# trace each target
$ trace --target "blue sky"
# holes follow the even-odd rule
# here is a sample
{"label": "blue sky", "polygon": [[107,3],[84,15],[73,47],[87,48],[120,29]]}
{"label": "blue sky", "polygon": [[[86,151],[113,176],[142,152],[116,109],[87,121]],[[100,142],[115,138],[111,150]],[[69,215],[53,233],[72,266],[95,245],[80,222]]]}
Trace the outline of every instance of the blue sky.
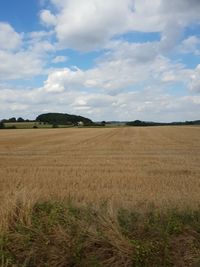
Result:
{"label": "blue sky", "polygon": [[161,121],[194,120],[200,117],[200,0],[175,0],[171,2],[163,0],[112,0],[108,1],[100,0],[1,0],[0,5],[0,118],[16,117],[35,118],[38,114],[46,112],[61,112],[79,114],[95,120],[136,120],[134,119]]}
{"label": "blue sky", "polygon": [[7,22],[11,24],[15,29],[16,31],[21,32],[26,32],[38,30],[42,27],[39,26],[41,26],[38,19],[39,15],[38,14],[41,8],[41,4],[36,0],[37,1],[32,0],[26,1],[28,0],[7,0],[5,1],[1,1],[0,4],[0,15],[1,21]]}

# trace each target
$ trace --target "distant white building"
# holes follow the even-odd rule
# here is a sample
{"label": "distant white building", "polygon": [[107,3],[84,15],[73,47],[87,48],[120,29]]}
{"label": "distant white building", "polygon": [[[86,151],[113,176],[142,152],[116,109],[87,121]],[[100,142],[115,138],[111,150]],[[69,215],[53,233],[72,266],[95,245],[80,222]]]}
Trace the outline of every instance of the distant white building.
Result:
{"label": "distant white building", "polygon": [[77,123],[79,127],[80,126],[84,126],[84,122],[81,121]]}

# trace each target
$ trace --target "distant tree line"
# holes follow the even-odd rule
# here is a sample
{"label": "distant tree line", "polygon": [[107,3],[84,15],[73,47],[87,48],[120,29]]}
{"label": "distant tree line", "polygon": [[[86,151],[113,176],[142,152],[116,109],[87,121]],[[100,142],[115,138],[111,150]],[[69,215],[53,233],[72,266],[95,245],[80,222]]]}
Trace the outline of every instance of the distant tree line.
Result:
{"label": "distant tree line", "polygon": [[[60,126],[58,125],[68,125],[81,126],[79,125],[88,126],[104,126],[110,123],[105,121],[99,122],[94,122],[90,119],[82,116],[77,115],[73,115],[61,113],[45,113],[47,114],[42,114],[38,116],[35,120],[24,119],[21,117],[17,117],[19,118],[12,117],[8,119],[4,119],[0,121],[0,129],[9,128],[16,128],[15,124],[10,126],[6,125],[5,127],[5,123],[13,123],[32,122],[36,122],[40,124],[51,124],[53,128],[56,128]],[[165,122],[153,122],[137,120],[133,120],[135,121],[124,122],[123,125],[132,126],[144,126],[142,127],[151,126],[165,126],[170,125],[174,126],[183,125],[200,125],[200,120],[191,121],[179,122],[163,123]],[[38,126],[34,124],[33,128],[38,128]]]}
{"label": "distant tree line", "polygon": [[[12,117],[8,119],[2,119],[0,122],[0,129],[15,129],[17,128],[16,125],[12,125],[12,123],[18,123],[27,122],[31,122],[33,121],[28,119],[24,119],[21,117],[18,118]],[[11,123],[11,125],[4,125],[7,123]]]}
{"label": "distant tree line", "polygon": [[174,126],[183,125],[200,125],[200,120],[191,121],[179,122],[164,123],[156,122],[149,122],[137,120],[133,121],[131,121],[126,123],[127,126],[165,126],[170,125]]}
{"label": "distant tree line", "polygon": [[[92,127],[101,126],[105,126],[106,122],[105,121],[99,122],[94,122],[90,119],[82,116],[59,113],[45,113],[47,114],[42,114],[36,117],[36,119],[34,120],[25,119],[21,117],[16,118],[12,117],[8,119],[4,119],[0,121],[0,129],[6,128],[9,129],[13,128],[11,129],[17,128],[15,124],[16,123],[30,122],[34,122],[36,124],[32,127],[34,128],[39,128],[41,124],[45,125],[46,124],[52,125],[52,128],[58,128],[60,124],[61,125],[78,126],[94,126]],[[5,124],[8,123],[7,125]]]}
{"label": "distant tree line", "polygon": [[10,123],[11,122],[13,123],[18,122],[30,122],[32,121],[28,119],[24,119],[21,117],[18,118],[12,117],[8,119],[5,119],[1,120],[1,122],[6,123]]}

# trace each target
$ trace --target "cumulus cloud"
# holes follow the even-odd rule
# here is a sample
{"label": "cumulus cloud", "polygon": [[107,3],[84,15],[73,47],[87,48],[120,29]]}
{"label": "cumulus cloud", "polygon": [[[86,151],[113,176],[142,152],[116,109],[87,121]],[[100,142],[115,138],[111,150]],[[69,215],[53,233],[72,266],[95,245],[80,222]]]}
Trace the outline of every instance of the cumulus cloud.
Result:
{"label": "cumulus cloud", "polygon": [[200,63],[196,68],[191,75],[190,83],[189,86],[190,90],[198,93],[199,92],[200,94]]}
{"label": "cumulus cloud", "polygon": [[59,63],[66,62],[68,58],[65,56],[57,56],[51,61],[56,64]]}
{"label": "cumulus cloud", "polygon": [[[199,114],[200,70],[199,65],[194,69],[188,67],[179,61],[170,59],[170,53],[192,53],[199,56],[200,41],[196,35],[183,37],[185,28],[193,23],[200,23],[200,0],[176,0],[172,1],[158,0],[111,0],[107,1],[99,0],[49,0],[54,7],[50,11],[45,0],[43,4],[43,9],[40,13],[41,26],[47,26],[46,30],[41,30],[37,32],[24,33],[17,33],[12,26],[6,23],[0,23],[0,80],[23,79],[31,78],[37,75],[48,74],[40,88],[31,89],[11,88],[0,84],[0,110],[1,114],[9,113],[14,115],[31,117],[40,113],[50,111],[66,112],[85,115],[95,120],[111,119],[126,120],[138,119],[168,121],[175,120],[194,119]],[[99,57],[95,59],[91,68],[72,67],[70,65],[73,60],[67,61],[67,48],[90,52],[97,49],[101,52]],[[125,41],[125,34],[134,32],[153,33],[159,33],[157,41],[147,41],[143,42]],[[176,85],[184,89],[181,96],[176,96]],[[66,62],[65,68],[55,68],[56,64],[62,62]],[[47,67],[47,62],[52,64]],[[188,87],[188,93],[184,93]],[[65,56],[60,56],[62,52]]]}
{"label": "cumulus cloud", "polygon": [[161,35],[160,48],[161,52],[168,52],[176,47],[180,40],[181,42],[183,32],[183,28],[176,20],[176,18],[173,18],[173,19],[166,23]]}
{"label": "cumulus cloud", "polygon": [[112,36],[119,33],[123,33],[127,28],[127,24],[124,20],[124,18],[129,19],[131,12],[129,6],[132,2],[130,0],[108,1],[91,0],[83,1],[73,0],[75,1],[68,1],[58,16],[57,24],[55,28],[60,45],[64,47],[66,46],[76,48],[82,50],[88,50],[98,48],[105,45],[105,44],[110,38]]}
{"label": "cumulus cloud", "polygon": [[2,51],[0,51],[0,80],[22,79],[24,79],[32,77],[35,75],[37,75],[41,74],[43,70],[42,69],[43,63],[41,59],[36,57],[35,55],[29,52],[21,52],[15,53],[15,54]]}
{"label": "cumulus cloud", "polygon": [[160,32],[162,36],[162,45],[164,50],[172,48],[180,38],[182,30],[190,23],[200,21],[199,15],[200,5],[198,0],[193,0],[189,2],[188,0],[173,0],[175,1],[155,0],[151,1],[145,0],[117,0],[119,1],[112,0],[108,1],[96,0],[67,0],[63,1],[59,0],[51,0],[52,4],[56,6],[57,10],[54,15],[50,10],[43,10],[41,13],[41,20],[47,24],[53,26],[55,30],[60,46],[80,50],[91,50],[104,47],[107,42],[117,35],[135,31],[150,32]]}
{"label": "cumulus cloud", "polygon": [[72,70],[67,68],[63,68],[65,69],[52,71],[49,75],[47,80],[45,82],[43,90],[47,92],[58,93],[71,89],[69,90],[80,88],[80,85],[83,84],[84,78],[84,72],[77,68]]}
{"label": "cumulus cloud", "polygon": [[176,15],[177,21],[185,25],[186,24],[189,22],[197,20],[199,21],[199,19],[198,15],[200,11],[200,4],[199,0],[189,0],[191,1],[185,0],[180,0],[168,1],[162,0],[161,3],[160,8],[161,14],[165,14],[171,18],[175,16],[173,15]]}
{"label": "cumulus cloud", "polygon": [[195,55],[200,55],[200,38],[196,37],[198,36],[191,35],[193,36],[190,36],[185,39],[184,39],[179,47],[179,51],[183,53],[191,53]]}
{"label": "cumulus cloud", "polygon": [[22,89],[2,89],[0,97],[0,108],[1,118],[6,117],[8,113],[9,113],[17,117],[21,116],[25,117],[34,118],[40,113],[53,111],[58,112],[65,112],[79,114],[90,117],[94,120],[133,120],[137,119],[146,120],[154,120],[163,121],[186,120],[193,120],[199,114],[200,100],[200,96],[196,95],[190,96],[175,97],[168,94],[163,90],[156,88],[147,87],[142,90],[138,90],[134,92],[119,93],[115,95],[110,95],[105,93],[83,92],[78,92],[71,90],[55,94],[45,92],[42,88],[28,90]]}
{"label": "cumulus cloud", "polygon": [[12,26],[7,23],[4,23],[0,22],[0,50],[14,50],[18,48],[19,48],[22,42],[22,35],[16,32],[12,27]]}
{"label": "cumulus cloud", "polygon": [[133,90],[137,89],[138,87],[142,88],[147,84],[158,84],[161,86],[165,86],[166,84],[171,82],[176,83],[180,82],[186,84],[191,74],[191,70],[188,69],[182,64],[174,62],[156,52],[160,43],[131,44],[124,42],[113,42],[110,46],[113,50],[106,56],[102,57],[93,68],[85,70],[76,67],[53,70],[49,75],[45,83],[44,88],[45,92],[52,92],[56,93],[71,90],[82,90],[84,89],[104,91],[112,95],[117,94],[130,88]]}
{"label": "cumulus cloud", "polygon": [[57,21],[55,16],[48,10],[42,10],[40,14],[41,21],[48,26],[56,25],[56,23]]}
{"label": "cumulus cloud", "polygon": [[45,61],[47,54],[55,51],[55,47],[48,38],[53,34],[50,32],[46,32],[42,31],[38,32],[34,32],[26,34],[18,33],[7,23],[0,23],[0,80],[24,79],[31,78],[34,76],[39,75],[44,73]]}

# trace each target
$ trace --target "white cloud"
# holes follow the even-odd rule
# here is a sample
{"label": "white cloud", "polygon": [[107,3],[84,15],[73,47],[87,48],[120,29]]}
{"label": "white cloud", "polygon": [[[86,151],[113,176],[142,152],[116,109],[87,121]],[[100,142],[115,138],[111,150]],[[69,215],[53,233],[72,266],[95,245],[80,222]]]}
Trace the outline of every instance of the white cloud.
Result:
{"label": "white cloud", "polygon": [[55,16],[48,10],[42,10],[40,14],[40,18],[42,22],[48,26],[56,25],[57,21]]}
{"label": "white cloud", "polygon": [[25,51],[15,53],[11,53],[3,51],[0,51],[0,80],[22,79],[26,79],[32,77],[36,75],[42,74],[43,70],[43,61],[30,52]]}
{"label": "white cloud", "polygon": [[199,37],[192,35],[194,36],[190,36],[183,40],[180,46],[179,47],[179,51],[183,53],[191,53],[195,55],[200,55],[200,38],[197,38]]}
{"label": "white cloud", "polygon": [[75,69],[73,70],[66,68],[65,69],[52,71],[49,75],[48,78],[45,83],[44,87],[44,91],[49,92],[58,93],[76,88],[76,89],[80,87],[84,80],[84,72],[79,69]]}
{"label": "white cloud", "polygon": [[162,0],[161,3],[160,7],[160,11],[161,15],[166,15],[170,18],[174,17],[176,14],[176,18],[178,22],[184,25],[185,25],[189,22],[199,21],[200,4],[199,0],[189,0],[191,1],[185,0],[180,0],[168,1]]}
{"label": "white cloud", "polygon": [[163,29],[161,37],[160,46],[160,50],[165,53],[166,52],[168,52],[176,47],[176,46],[181,40],[183,32],[183,28],[181,24],[179,24],[176,20],[176,18],[174,18],[167,22]]}
{"label": "white cloud", "polygon": [[190,81],[189,87],[191,91],[197,92],[197,93],[199,92],[200,94],[200,63],[193,72],[190,77],[191,78]]}
{"label": "white cloud", "polygon": [[170,61],[168,58],[160,55],[157,51],[159,48],[159,42],[140,44],[130,44],[126,42],[114,42],[109,44],[112,49],[112,52],[110,51],[107,56],[102,57],[102,59],[98,61],[96,66],[87,70],[82,70],[78,68],[68,68],[53,70],[49,75],[44,87],[44,90],[48,92],[62,92],[70,90],[82,90],[85,88],[92,90],[94,89],[107,92],[113,95],[126,90],[131,87],[133,90],[137,90],[138,87],[142,88],[147,84],[154,85],[166,86],[166,83],[177,83],[177,82],[186,84],[190,78],[192,71],[188,69],[182,64]]}
{"label": "white cloud", "polygon": [[55,52],[55,48],[53,44],[48,39],[53,34],[50,32],[46,32],[42,31],[38,32],[34,32],[26,34],[20,34],[15,31],[8,23],[0,23],[0,80],[24,79],[31,78],[36,75],[40,75],[44,73],[44,69],[47,59],[47,55],[51,52]]}
{"label": "white cloud", "polygon": [[[200,66],[193,70],[178,62],[168,59],[169,52],[179,53],[192,53],[198,56],[200,43],[198,36],[191,36],[182,41],[185,27],[193,23],[200,22],[200,0],[176,0],[172,1],[158,0],[72,0],[50,0],[54,7],[51,11],[47,9],[47,0],[43,1],[43,9],[40,13],[40,19],[43,25],[47,25],[47,30],[27,33],[17,33],[8,23],[0,23],[0,80],[23,79],[28,79],[41,74],[48,73],[46,80],[41,88],[31,89],[10,88],[0,84],[0,114],[10,114],[17,116],[31,116],[47,111],[65,112],[85,115],[97,120],[109,119],[124,120],[140,119],[147,120],[157,120],[164,121],[194,119],[199,116],[200,102],[198,94],[200,90]],[[100,57],[96,59],[93,67],[86,69],[75,67],[69,67],[47,70],[47,61],[55,64],[66,61],[68,56],[60,56],[55,52],[69,47],[74,50],[89,51],[102,48]],[[123,41],[123,34],[135,31],[144,32],[155,32],[160,33],[160,40],[142,43]],[[176,95],[176,84],[185,89],[181,96]],[[191,89],[185,94],[186,88]]]}
{"label": "white cloud", "polygon": [[[131,14],[129,7],[132,1],[128,0],[108,1],[90,0],[84,1],[75,0],[71,1],[67,1],[65,6],[62,10],[58,16],[57,24],[55,28],[59,42],[62,47],[71,47],[82,50],[88,50],[98,48],[105,45],[110,38],[112,36],[119,33],[122,33],[127,30],[127,25],[128,21],[126,22],[129,18]],[[127,18],[124,20],[125,16]]]}
{"label": "white cloud", "polygon": [[52,31],[41,31],[43,30],[39,31],[29,32],[27,35],[28,40],[30,43],[34,43],[38,42],[46,40],[44,41],[46,41],[53,36],[54,32]]}
{"label": "white cloud", "polygon": [[200,114],[200,96],[197,95],[177,97],[169,95],[165,91],[158,88],[147,87],[142,90],[138,90],[134,92],[119,93],[115,95],[110,95],[105,92],[102,93],[78,92],[71,90],[57,94],[49,92],[45,92],[42,88],[29,90],[21,89],[5,89],[1,91],[0,100],[0,108],[1,118],[6,118],[10,114],[17,117],[21,116],[27,118],[35,118],[38,114],[51,111],[78,114],[92,118],[94,120],[133,120],[137,119],[146,120],[168,121],[189,120],[197,119]]}
{"label": "white cloud", "polygon": [[14,30],[8,23],[4,23],[0,22],[0,50],[14,50],[20,47],[20,46],[22,42],[22,35],[21,35]]}
{"label": "white cloud", "polygon": [[[193,96],[185,96],[184,98],[186,101],[190,101],[196,105],[200,105],[200,95],[197,95]],[[199,116],[200,115],[198,111],[197,116]]]}
{"label": "white cloud", "polygon": [[59,63],[66,62],[68,58],[65,56],[57,56],[51,61],[56,64]]}
{"label": "white cloud", "polygon": [[192,0],[189,5],[187,0],[174,0],[173,2],[162,0],[155,0],[151,1],[147,0],[111,0],[107,1],[97,0],[50,0],[56,6],[57,10],[54,15],[50,10],[43,10],[41,13],[41,20],[47,24],[54,26],[55,30],[60,46],[64,48],[71,48],[79,50],[91,50],[104,47],[113,36],[133,31],[150,32],[160,32],[162,35],[162,42],[161,42],[163,50],[171,49],[181,37],[181,33],[186,26],[193,22],[199,22],[200,20],[199,16],[200,8],[199,0]]}

